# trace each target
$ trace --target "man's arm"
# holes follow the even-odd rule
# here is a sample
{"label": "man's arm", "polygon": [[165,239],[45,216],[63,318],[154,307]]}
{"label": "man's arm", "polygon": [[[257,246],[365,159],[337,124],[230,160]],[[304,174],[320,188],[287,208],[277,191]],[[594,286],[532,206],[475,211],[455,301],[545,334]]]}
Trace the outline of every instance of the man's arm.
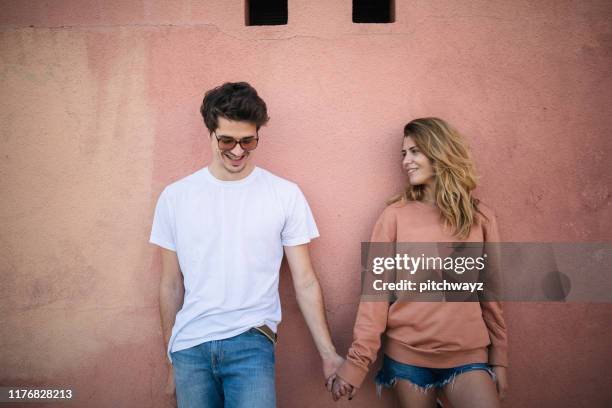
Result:
{"label": "man's arm", "polygon": [[163,336],[166,349],[169,343],[176,316],[182,305],[184,297],[184,291],[183,280],[176,252],[167,249],[161,248],[162,260],[162,268],[160,284],[160,312]]}
{"label": "man's arm", "polygon": [[[160,296],[159,300],[161,321],[165,350],[167,350],[176,316],[182,306],[184,298],[184,290],[183,279],[176,252],[167,249],[161,248],[162,260],[162,268],[160,284]],[[172,366],[167,359],[169,371],[166,392],[168,395],[173,396],[175,392],[175,387]]]}
{"label": "man's arm", "polygon": [[325,315],[323,299],[319,283],[311,263],[308,247],[308,244],[293,246],[284,246],[285,252],[291,272],[297,301],[323,362],[323,369],[325,378],[328,379],[334,375],[337,368],[341,365],[344,359],[337,354],[331,339]]}

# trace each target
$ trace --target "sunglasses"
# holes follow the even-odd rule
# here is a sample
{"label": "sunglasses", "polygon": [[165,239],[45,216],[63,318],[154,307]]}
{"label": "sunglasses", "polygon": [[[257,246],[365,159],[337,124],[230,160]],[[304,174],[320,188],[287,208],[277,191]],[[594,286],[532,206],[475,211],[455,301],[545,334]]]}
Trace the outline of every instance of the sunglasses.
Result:
{"label": "sunglasses", "polygon": [[238,143],[244,151],[251,151],[257,148],[259,136],[248,136],[237,140],[232,137],[228,136],[219,136],[213,131],[218,142],[218,146],[220,150],[224,151],[228,151],[233,149]]}

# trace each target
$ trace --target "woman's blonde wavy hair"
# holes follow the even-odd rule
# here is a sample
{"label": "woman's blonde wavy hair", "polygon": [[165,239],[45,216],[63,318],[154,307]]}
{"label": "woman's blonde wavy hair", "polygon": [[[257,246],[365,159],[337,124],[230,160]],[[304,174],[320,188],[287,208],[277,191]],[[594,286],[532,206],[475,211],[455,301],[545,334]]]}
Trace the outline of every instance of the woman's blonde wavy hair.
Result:
{"label": "woman's blonde wavy hair", "polygon": [[[432,117],[416,119],[408,123],[404,129],[404,137],[411,137],[421,152],[431,160],[435,174],[434,191],[435,202],[441,213],[441,217],[445,225],[452,231],[453,235],[461,239],[465,239],[469,236],[471,228],[476,222],[476,213],[480,213],[478,206],[478,200],[472,196],[471,192],[476,186],[475,168],[468,149],[467,145],[460,134],[441,119]],[[404,191],[391,198],[387,203],[390,204],[403,201],[422,201],[425,194],[425,185],[412,185],[408,184]]]}

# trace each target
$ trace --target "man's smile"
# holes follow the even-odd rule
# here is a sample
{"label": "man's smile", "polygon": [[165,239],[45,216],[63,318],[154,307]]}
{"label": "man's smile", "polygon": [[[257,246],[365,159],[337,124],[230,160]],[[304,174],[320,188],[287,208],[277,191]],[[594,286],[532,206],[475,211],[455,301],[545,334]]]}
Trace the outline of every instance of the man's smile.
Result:
{"label": "man's smile", "polygon": [[230,161],[231,165],[236,167],[241,165],[245,160],[248,156],[248,152],[244,152],[242,155],[238,156],[234,155],[229,152],[224,152],[223,155],[224,156]]}

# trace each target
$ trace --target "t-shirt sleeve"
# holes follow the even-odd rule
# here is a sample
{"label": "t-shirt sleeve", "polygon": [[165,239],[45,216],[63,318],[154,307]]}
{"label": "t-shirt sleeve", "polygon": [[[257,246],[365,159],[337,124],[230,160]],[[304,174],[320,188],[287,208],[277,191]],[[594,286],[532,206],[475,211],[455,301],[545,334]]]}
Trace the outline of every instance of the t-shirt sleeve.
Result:
{"label": "t-shirt sleeve", "polygon": [[175,222],[174,213],[167,188],[161,193],[156,206],[151,233],[149,242],[169,250],[176,251],[175,236]]}
{"label": "t-shirt sleeve", "polygon": [[296,186],[292,194],[292,198],[289,203],[286,213],[286,219],[281,234],[282,246],[295,246],[307,243],[320,236],[311,210],[306,199],[300,189]]}

